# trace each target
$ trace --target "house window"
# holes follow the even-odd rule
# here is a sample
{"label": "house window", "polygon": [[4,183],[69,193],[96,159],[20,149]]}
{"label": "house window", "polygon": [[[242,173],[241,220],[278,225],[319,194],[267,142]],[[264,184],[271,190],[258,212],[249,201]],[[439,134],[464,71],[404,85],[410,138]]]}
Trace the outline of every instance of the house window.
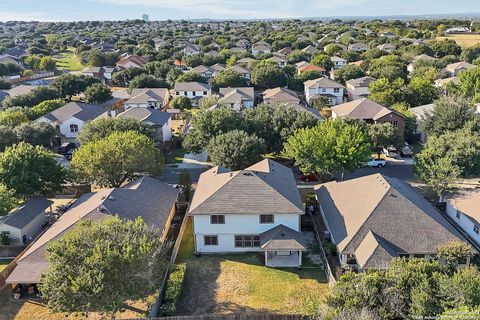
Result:
{"label": "house window", "polygon": [[457,209],[456,214],[456,218],[459,219],[460,219],[460,213]]}
{"label": "house window", "polygon": [[203,95],[206,96],[208,94],[207,91],[203,91]]}
{"label": "house window", "polygon": [[235,247],[242,248],[256,247],[260,247],[260,236],[258,235],[235,235]]}
{"label": "house window", "polygon": [[211,217],[211,224],[225,224],[225,219],[224,215],[213,215],[209,216]]}
{"label": "house window", "polygon": [[479,233],[479,226],[478,225],[474,225],[473,230],[478,236]]}
{"label": "house window", "polygon": [[78,131],[78,125],[76,124],[70,124],[70,132],[73,133],[79,132]]}
{"label": "house window", "polygon": [[322,92],[326,92],[326,88],[322,88]]}
{"label": "house window", "polygon": [[181,95],[180,94],[177,90],[175,94],[177,95]]}
{"label": "house window", "polygon": [[196,96],[196,92],[194,90],[192,93],[193,96]]}
{"label": "house window", "polygon": [[263,224],[269,224],[274,223],[274,216],[270,214],[266,214],[264,215],[260,215],[260,223]]}
{"label": "house window", "polygon": [[346,257],[346,262],[347,264],[351,264],[352,265],[357,264],[357,262],[356,258],[354,254],[347,254]]}
{"label": "house window", "polygon": [[398,128],[398,121],[390,121],[391,124],[397,128]]}
{"label": "house window", "polygon": [[425,258],[425,255],[423,254],[414,254],[413,257],[416,258]]}
{"label": "house window", "polygon": [[406,258],[404,259],[408,260],[410,256],[410,254],[406,254],[403,253],[398,255],[400,258]]}
{"label": "house window", "polygon": [[207,246],[214,246],[218,245],[218,236],[216,235],[212,235],[208,236],[204,236],[204,245]]}
{"label": "house window", "polygon": [[334,93],[339,93],[340,91],[340,89],[338,88],[334,88]]}
{"label": "house window", "polygon": [[184,92],[184,95],[187,96],[189,94],[186,92]]}

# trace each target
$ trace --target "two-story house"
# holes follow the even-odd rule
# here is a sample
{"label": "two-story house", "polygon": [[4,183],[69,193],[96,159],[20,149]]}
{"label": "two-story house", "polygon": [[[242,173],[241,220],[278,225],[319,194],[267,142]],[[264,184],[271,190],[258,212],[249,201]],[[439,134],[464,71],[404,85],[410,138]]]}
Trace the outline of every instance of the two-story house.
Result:
{"label": "two-story house", "polygon": [[176,82],[173,90],[176,96],[185,96],[191,99],[193,105],[197,105],[200,98],[204,97],[211,95],[211,85],[203,83],[197,82]]}
{"label": "two-story house", "polygon": [[254,107],[254,87],[244,87],[232,88],[220,88],[219,90],[220,98],[217,105],[225,105],[229,107],[234,110],[238,111],[242,109],[246,109]]}
{"label": "two-story house", "polygon": [[262,53],[270,53],[271,51],[271,46],[266,42],[264,41],[260,41],[252,45],[252,55],[255,56],[256,56]]}
{"label": "two-story house", "polygon": [[250,81],[251,79],[251,72],[248,68],[241,65],[235,65],[228,69],[234,71],[240,74],[245,80]]}
{"label": "two-story house", "polygon": [[347,64],[347,60],[337,56],[332,56],[330,59],[332,62],[334,66],[334,69],[339,69],[343,67],[343,66]]}
{"label": "two-story house", "polygon": [[58,134],[62,139],[62,141],[76,141],[78,134],[82,129],[85,123],[101,116],[107,116],[107,110],[101,106],[78,102],[69,102],[63,106],[35,120],[35,122],[42,122],[49,123],[56,128]]}
{"label": "two-story house", "polygon": [[351,101],[359,99],[368,97],[369,95],[369,86],[372,82],[376,80],[375,78],[367,76],[366,76],[364,77],[363,77],[346,81],[346,89],[347,93],[348,101]]}
{"label": "two-story house", "polygon": [[329,105],[334,106],[343,102],[344,90],[344,86],[341,84],[325,77],[322,77],[317,79],[311,80],[304,82],[304,89],[306,101],[310,103],[313,97],[322,96],[327,98],[329,102]]}
{"label": "two-story house", "polygon": [[156,109],[148,108],[131,108],[117,115],[117,117],[122,118],[132,118],[137,120],[149,126],[152,132],[152,136],[156,143],[164,143],[172,139],[171,113],[161,111]]}
{"label": "two-story house", "polygon": [[170,98],[170,94],[168,89],[164,88],[137,88],[133,89],[130,95],[131,97],[124,103],[125,109],[140,108],[148,108],[160,110],[164,108],[168,103]]}
{"label": "two-story house", "polygon": [[460,61],[462,62],[453,63],[446,66],[445,69],[453,76],[458,76],[458,74],[464,71],[474,68],[476,68],[476,66],[464,61]]}
{"label": "two-story house", "polygon": [[216,64],[212,66],[206,66],[202,65],[195,67],[188,71],[191,72],[196,73],[207,79],[213,78],[214,77],[220,72],[226,69],[225,68],[225,67],[220,64]]}
{"label": "two-story house", "polygon": [[[387,269],[391,260],[396,257],[435,259],[437,246],[454,241],[467,241],[446,219],[440,212],[408,184],[398,179],[378,174],[371,175],[342,182],[330,182],[318,185],[314,187],[322,218],[326,228],[326,235],[337,248],[338,256],[341,265],[351,267],[359,271],[365,271],[369,269]],[[469,264],[468,259],[461,264]]]}
{"label": "two-story house", "polygon": [[211,169],[201,175],[188,213],[193,219],[195,253],[256,252],[263,252],[265,256],[265,265],[275,267],[299,267],[302,263],[302,253],[305,249],[306,245],[304,237],[300,229],[300,218],[304,212],[304,208],[295,180],[292,170],[271,160],[264,160],[243,170],[234,171],[218,166]]}

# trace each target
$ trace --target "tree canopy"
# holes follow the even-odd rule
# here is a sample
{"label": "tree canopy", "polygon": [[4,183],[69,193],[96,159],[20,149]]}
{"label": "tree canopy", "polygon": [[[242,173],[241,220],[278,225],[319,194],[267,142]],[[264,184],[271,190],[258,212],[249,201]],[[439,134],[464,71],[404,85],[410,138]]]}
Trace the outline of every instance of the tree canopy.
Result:
{"label": "tree canopy", "polygon": [[99,83],[95,83],[88,87],[87,87],[84,93],[85,98],[88,103],[95,103],[99,104],[104,103],[113,98],[111,90],[108,86],[103,85]]}
{"label": "tree canopy", "polygon": [[82,220],[58,239],[50,242],[46,249],[46,255],[50,265],[49,270],[42,277],[40,287],[42,298],[47,301],[47,307],[54,312],[107,312],[113,314],[125,307],[128,300],[144,299],[158,290],[166,265],[167,247],[161,244],[158,231],[149,227],[139,218],[133,221],[122,220],[117,217],[108,217],[101,221]]}
{"label": "tree canopy", "polygon": [[81,146],[73,155],[71,166],[79,179],[101,187],[120,187],[124,182],[131,181],[139,176],[143,174],[149,174],[153,176],[158,176],[161,172],[164,161],[161,152],[155,145],[154,141],[148,137],[134,131],[116,132],[112,133],[103,139],[89,142]]}

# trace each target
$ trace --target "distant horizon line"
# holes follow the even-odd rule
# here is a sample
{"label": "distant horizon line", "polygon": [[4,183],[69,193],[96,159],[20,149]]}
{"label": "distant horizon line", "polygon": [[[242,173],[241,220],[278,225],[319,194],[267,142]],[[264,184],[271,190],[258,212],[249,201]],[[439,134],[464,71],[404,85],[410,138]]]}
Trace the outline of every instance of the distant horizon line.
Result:
{"label": "distant horizon line", "polygon": [[[439,19],[446,18],[480,18],[480,12],[467,13],[463,12],[457,13],[433,13],[411,14],[385,15],[336,15],[332,16],[292,17],[264,18],[259,17],[253,18],[210,18],[206,17],[202,18],[180,18],[158,19],[151,19],[145,22],[163,22],[171,20],[172,21],[210,21],[214,22],[231,21],[275,21],[298,20],[332,20],[336,19],[345,20],[362,20],[385,19],[398,19],[403,20],[423,18]],[[85,22],[98,21],[102,22],[129,21],[142,20],[142,17],[137,18],[92,20],[66,20],[62,21],[58,20],[38,20],[34,19],[24,20],[2,20],[0,16],[0,22],[47,22],[55,23],[70,22]],[[147,12],[143,14],[149,15]]]}

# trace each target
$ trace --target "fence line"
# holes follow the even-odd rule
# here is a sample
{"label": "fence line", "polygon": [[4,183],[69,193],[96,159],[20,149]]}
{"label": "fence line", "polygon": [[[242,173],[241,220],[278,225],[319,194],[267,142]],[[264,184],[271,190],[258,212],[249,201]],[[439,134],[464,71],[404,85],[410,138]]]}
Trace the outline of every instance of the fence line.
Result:
{"label": "fence line", "polygon": [[228,314],[224,315],[218,314],[205,315],[191,316],[174,316],[168,317],[152,318],[155,320],[299,320],[306,319],[302,316],[297,314],[279,314],[257,313],[241,313],[237,314]]}
{"label": "fence line", "polygon": [[152,307],[149,312],[149,319],[156,318],[161,306],[162,306],[164,296],[167,282],[172,268],[175,262],[181,243],[189,218],[187,215],[188,210],[188,206],[187,206],[183,220],[178,234],[173,249],[166,271],[165,271],[159,291],[159,295],[156,300],[155,304]]}
{"label": "fence line", "polygon": [[312,221],[319,246],[320,247],[321,257],[323,261],[325,268],[325,272],[329,286],[332,287],[336,282],[335,276],[334,275],[330,267],[321,239],[315,220],[311,214],[310,214]]}

